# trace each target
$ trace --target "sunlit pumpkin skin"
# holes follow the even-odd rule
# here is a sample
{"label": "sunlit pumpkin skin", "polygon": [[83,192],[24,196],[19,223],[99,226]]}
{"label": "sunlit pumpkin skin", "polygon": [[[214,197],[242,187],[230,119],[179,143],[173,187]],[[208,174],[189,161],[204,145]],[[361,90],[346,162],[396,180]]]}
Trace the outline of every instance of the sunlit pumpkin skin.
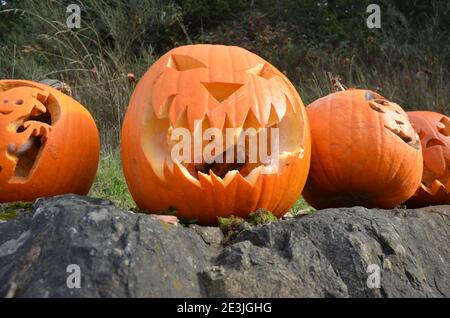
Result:
{"label": "sunlit pumpkin skin", "polygon": [[96,174],[99,158],[99,138],[97,129],[93,119],[87,110],[72,98],[50,87],[36,82],[21,80],[0,80],[0,202],[27,201],[33,201],[37,198],[69,193],[84,195],[88,193]]}
{"label": "sunlit pumpkin skin", "polygon": [[[216,45],[192,45],[175,48],[164,55],[151,67],[139,82],[132,96],[124,121],[122,136],[122,157],[124,173],[131,193],[139,208],[152,213],[162,213],[173,207],[177,212],[177,216],[187,220],[195,220],[201,224],[215,224],[218,216],[225,217],[231,215],[244,217],[259,208],[266,208],[280,218],[296,201],[305,185],[310,161],[310,135],[305,109],[300,97],[288,79],[272,65],[256,55],[239,47]],[[274,173],[271,164],[264,164],[239,168],[220,166],[216,169],[199,171],[171,159],[170,151],[171,145],[166,136],[174,128],[183,127],[194,133],[194,120],[200,120],[203,127],[219,128],[224,135],[225,128],[249,128],[280,127],[280,168]]]}
{"label": "sunlit pumpkin skin", "polygon": [[434,112],[426,111],[414,111],[407,113],[414,128],[420,137],[422,148],[424,169],[421,183],[417,191],[405,204],[410,207],[418,207],[431,205],[450,204],[450,118],[445,115]]}
{"label": "sunlit pumpkin skin", "polygon": [[315,101],[306,108],[311,128],[312,142],[312,153],[310,173],[303,194],[306,201],[317,209],[356,206],[387,208],[392,208],[405,201],[412,196],[419,185],[422,173],[422,155],[419,139],[405,113],[400,106],[387,100],[379,94],[364,89],[351,89],[331,94]]}

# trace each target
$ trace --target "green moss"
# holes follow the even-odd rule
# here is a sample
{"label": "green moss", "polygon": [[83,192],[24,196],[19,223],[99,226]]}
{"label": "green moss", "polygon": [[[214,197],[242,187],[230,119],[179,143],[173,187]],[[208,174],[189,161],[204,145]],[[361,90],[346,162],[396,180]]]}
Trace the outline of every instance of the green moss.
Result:
{"label": "green moss", "polygon": [[32,203],[28,202],[15,202],[13,203],[5,204],[1,206],[0,207],[0,220],[4,221],[8,221],[16,217],[21,211],[31,209],[32,205]]}
{"label": "green moss", "polygon": [[221,229],[224,234],[224,238],[222,242],[225,245],[237,236],[237,234],[241,231],[242,227],[242,226],[246,224],[246,221],[242,218],[232,215],[231,216],[226,218],[220,217],[217,218],[219,228]]}
{"label": "green moss", "polygon": [[218,217],[218,225],[221,230],[226,232],[231,230],[236,229],[241,226],[241,224],[245,223],[245,220],[242,218],[232,215],[232,216],[226,218],[220,217]]}
{"label": "green moss", "polygon": [[0,220],[3,221],[8,221],[16,217],[17,216],[17,212],[15,211],[10,211],[6,212],[0,213]]}
{"label": "green moss", "polygon": [[255,212],[250,213],[246,221],[250,224],[254,226],[262,224],[266,224],[279,220],[269,211],[263,208],[259,209]]}

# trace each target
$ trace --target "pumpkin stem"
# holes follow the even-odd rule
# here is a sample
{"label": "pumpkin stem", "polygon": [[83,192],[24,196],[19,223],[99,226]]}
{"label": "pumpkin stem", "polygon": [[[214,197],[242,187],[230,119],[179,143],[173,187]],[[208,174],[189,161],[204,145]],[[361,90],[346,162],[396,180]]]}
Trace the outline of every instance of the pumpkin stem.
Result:
{"label": "pumpkin stem", "polygon": [[340,82],[341,80],[340,76],[334,76],[331,72],[327,72],[328,78],[330,82],[331,86],[331,90],[335,92],[340,91],[345,91],[346,89],[346,87]]}

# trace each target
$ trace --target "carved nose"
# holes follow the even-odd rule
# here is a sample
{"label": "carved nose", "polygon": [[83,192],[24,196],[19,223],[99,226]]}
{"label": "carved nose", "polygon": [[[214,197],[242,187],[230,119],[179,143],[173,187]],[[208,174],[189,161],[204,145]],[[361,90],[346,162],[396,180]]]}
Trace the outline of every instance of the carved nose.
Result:
{"label": "carved nose", "polygon": [[243,84],[237,83],[232,83],[216,82],[208,83],[202,82],[201,84],[205,87],[212,96],[220,103],[227,99],[230,96],[234,93],[241,87],[243,86]]}

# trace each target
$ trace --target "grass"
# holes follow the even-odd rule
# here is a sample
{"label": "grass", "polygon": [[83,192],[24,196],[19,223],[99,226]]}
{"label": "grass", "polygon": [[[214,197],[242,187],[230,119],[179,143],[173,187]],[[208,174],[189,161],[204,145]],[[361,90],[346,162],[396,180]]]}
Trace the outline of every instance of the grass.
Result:
{"label": "grass", "polygon": [[90,196],[108,199],[115,203],[119,207],[125,209],[130,209],[135,206],[134,202],[128,190],[122,170],[119,152],[115,151],[102,154],[96,179],[90,192]]}
{"label": "grass", "polygon": [[295,216],[296,215],[313,213],[316,210],[310,206],[304,199],[303,197],[300,197],[294,205],[288,212]]}

